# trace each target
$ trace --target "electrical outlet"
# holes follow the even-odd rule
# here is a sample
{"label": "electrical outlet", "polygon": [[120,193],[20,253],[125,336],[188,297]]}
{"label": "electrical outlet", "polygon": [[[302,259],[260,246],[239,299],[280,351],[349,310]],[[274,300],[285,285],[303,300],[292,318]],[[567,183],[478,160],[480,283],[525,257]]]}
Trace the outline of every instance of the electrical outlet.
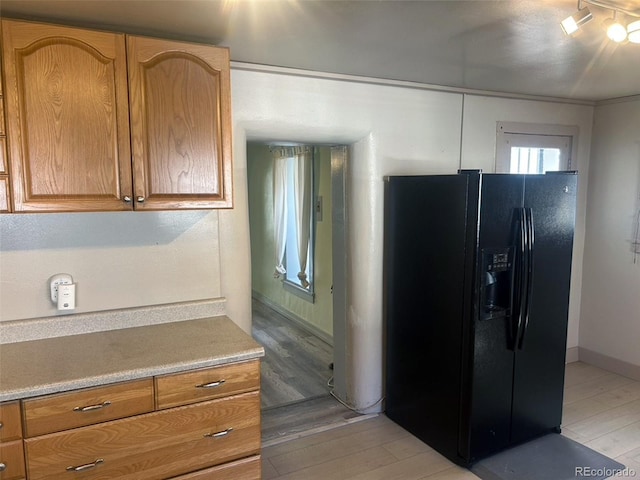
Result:
{"label": "electrical outlet", "polygon": [[50,291],[50,297],[52,302],[57,305],[58,301],[58,290],[59,285],[68,285],[73,284],[73,279],[71,275],[67,274],[56,274],[49,279]]}

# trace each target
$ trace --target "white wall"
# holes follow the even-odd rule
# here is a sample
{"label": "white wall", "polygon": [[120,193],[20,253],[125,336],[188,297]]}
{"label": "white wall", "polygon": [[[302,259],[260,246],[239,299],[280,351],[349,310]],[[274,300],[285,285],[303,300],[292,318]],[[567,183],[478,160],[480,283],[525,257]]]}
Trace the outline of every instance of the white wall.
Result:
{"label": "white wall", "polygon": [[221,297],[221,290],[218,227],[218,213],[203,211],[179,212],[143,212],[0,215],[0,321],[47,317],[59,315],[49,296],[48,278],[57,273],[70,273],[77,284],[77,308],[72,314]]}
{"label": "white wall", "polygon": [[595,109],[594,136],[591,161],[584,263],[584,272],[580,334],[580,347],[604,356],[635,366],[635,371],[640,374],[640,254],[634,259],[631,243],[637,227],[635,220],[640,209],[640,97],[634,101],[599,106]]}
{"label": "white wall", "polygon": [[[587,163],[590,139],[591,107],[552,103],[465,96],[463,124],[463,94],[346,81],[234,69],[232,73],[234,124],[235,134],[243,138],[262,140],[284,140],[317,143],[350,144],[350,160],[347,173],[347,227],[348,231],[347,260],[347,352],[347,402],[364,411],[380,410],[383,387],[382,313],[383,176],[393,174],[455,173],[461,163],[466,168],[481,168],[492,172],[495,146],[495,120],[507,121],[555,123],[580,126],[580,161]],[[246,196],[246,185],[237,182],[236,196]],[[246,165],[246,156],[235,151],[235,162]],[[576,320],[579,301],[573,300],[571,315]],[[580,246],[576,256],[576,265],[580,268],[582,251]],[[578,232],[577,245],[583,245],[582,233]],[[584,200],[581,200],[581,215],[584,216]]]}

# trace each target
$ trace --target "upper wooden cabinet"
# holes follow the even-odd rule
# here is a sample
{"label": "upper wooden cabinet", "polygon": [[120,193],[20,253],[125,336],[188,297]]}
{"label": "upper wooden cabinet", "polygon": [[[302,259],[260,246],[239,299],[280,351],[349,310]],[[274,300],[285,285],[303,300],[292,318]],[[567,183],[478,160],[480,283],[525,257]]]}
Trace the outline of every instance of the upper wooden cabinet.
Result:
{"label": "upper wooden cabinet", "polygon": [[135,208],[154,209],[230,207],[232,198],[231,183],[230,79],[228,50],[210,46],[131,36],[127,38],[131,130],[135,197],[144,201]]}
{"label": "upper wooden cabinet", "polygon": [[14,211],[130,210],[132,206],[122,200],[132,194],[125,42],[124,35],[41,24],[2,20],[3,56],[6,91],[7,130]]}
{"label": "upper wooden cabinet", "polygon": [[14,211],[99,211],[219,208],[232,206],[229,55],[227,49],[208,46],[73,28],[17,21],[3,20],[3,55],[6,91],[7,131]]}

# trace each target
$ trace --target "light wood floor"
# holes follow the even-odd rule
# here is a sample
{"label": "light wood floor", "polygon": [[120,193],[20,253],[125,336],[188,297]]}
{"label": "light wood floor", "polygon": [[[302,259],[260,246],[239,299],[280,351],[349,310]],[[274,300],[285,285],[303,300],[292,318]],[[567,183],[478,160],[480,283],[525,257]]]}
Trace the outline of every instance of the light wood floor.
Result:
{"label": "light wood floor", "polygon": [[[329,480],[333,479],[386,480],[398,479],[461,480],[473,480],[478,478],[470,472],[454,465],[432,449],[392,422],[384,414],[329,430],[263,448],[263,480]],[[640,383],[580,362],[567,365],[565,388],[565,403],[563,419],[563,434],[617,460],[640,475]]]}

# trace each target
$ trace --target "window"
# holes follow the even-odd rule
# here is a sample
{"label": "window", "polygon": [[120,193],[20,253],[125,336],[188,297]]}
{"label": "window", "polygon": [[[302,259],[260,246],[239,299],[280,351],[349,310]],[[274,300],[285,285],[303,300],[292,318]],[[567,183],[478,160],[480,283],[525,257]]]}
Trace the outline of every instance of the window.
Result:
{"label": "window", "polygon": [[274,163],[274,225],[276,232],[276,255],[278,262],[274,276],[283,280],[284,289],[313,302],[313,251],[314,229],[313,202],[314,195],[313,186],[313,147],[301,147],[282,147],[272,148]]}
{"label": "window", "polygon": [[517,173],[542,174],[548,171],[571,170],[575,169],[575,161],[572,162],[572,147],[577,136],[577,127],[550,125],[498,122],[497,127],[496,150],[496,173]]}

